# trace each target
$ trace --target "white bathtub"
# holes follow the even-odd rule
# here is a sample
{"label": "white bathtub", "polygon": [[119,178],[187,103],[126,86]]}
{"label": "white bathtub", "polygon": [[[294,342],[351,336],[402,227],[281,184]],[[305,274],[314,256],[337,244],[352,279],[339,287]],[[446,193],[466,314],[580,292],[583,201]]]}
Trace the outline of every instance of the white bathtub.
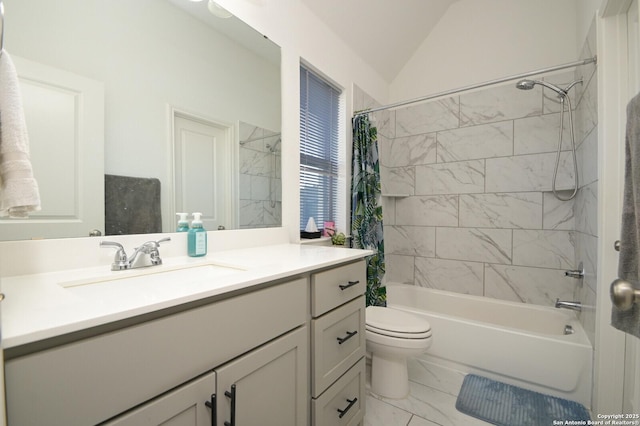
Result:
{"label": "white bathtub", "polygon": [[[423,356],[425,360],[468,373],[473,373],[540,392],[577,401],[589,408],[591,395],[592,347],[576,315],[571,311],[549,307],[503,301],[401,284],[387,284],[387,301],[389,307],[406,311],[422,316],[432,325],[433,342],[427,353]],[[574,334],[564,335],[565,325],[569,325],[574,329]]]}

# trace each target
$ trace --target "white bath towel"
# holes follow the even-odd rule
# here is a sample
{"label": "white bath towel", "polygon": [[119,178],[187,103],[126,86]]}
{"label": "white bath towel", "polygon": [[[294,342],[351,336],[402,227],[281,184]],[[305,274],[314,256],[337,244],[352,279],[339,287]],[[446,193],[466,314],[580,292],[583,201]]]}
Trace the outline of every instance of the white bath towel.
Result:
{"label": "white bath towel", "polygon": [[30,159],[29,142],[17,74],[11,58],[5,50],[0,57],[0,216],[6,216],[18,218],[25,218],[31,212],[40,210],[40,197],[37,183],[33,175],[32,165]]}

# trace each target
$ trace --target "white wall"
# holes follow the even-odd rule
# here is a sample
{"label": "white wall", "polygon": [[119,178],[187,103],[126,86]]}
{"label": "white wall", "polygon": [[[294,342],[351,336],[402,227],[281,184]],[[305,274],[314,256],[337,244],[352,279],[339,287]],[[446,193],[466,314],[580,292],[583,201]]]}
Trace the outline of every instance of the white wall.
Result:
{"label": "white wall", "polygon": [[577,33],[577,47],[581,48],[584,41],[589,33],[590,28],[593,22],[597,10],[602,8],[602,5],[607,1],[603,0],[579,0],[577,8],[577,23],[576,27]]}
{"label": "white wall", "polygon": [[[283,58],[282,63],[283,112],[282,135],[283,226],[287,228],[292,241],[299,240],[299,66],[302,59],[330,79],[345,91],[345,117],[350,117],[352,109],[352,87],[355,82],[364,90],[381,102],[386,103],[388,86],[382,78],[359,58],[299,0],[218,0],[220,4],[281,46]],[[344,156],[350,151],[350,126],[347,122],[342,137],[345,142],[349,141]],[[345,218],[337,221],[338,227],[344,226],[348,212],[345,210]],[[344,203],[348,206],[345,193]]]}
{"label": "white wall", "polygon": [[394,102],[426,95],[485,81],[577,60],[577,46],[583,44],[576,41],[576,0],[547,0],[525,1],[501,0],[459,0],[450,7],[438,24],[390,85],[390,100]]}

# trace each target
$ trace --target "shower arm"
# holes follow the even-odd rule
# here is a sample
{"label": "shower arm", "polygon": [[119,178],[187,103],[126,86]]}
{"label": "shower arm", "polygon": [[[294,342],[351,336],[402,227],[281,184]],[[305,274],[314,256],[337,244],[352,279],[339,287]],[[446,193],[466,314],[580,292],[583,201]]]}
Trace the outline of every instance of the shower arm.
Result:
{"label": "shower arm", "polygon": [[563,89],[565,93],[567,93],[568,95],[569,90],[574,87],[574,86],[578,84],[582,84],[583,83],[583,79],[581,78],[577,80],[576,80],[570,84],[570,85]]}

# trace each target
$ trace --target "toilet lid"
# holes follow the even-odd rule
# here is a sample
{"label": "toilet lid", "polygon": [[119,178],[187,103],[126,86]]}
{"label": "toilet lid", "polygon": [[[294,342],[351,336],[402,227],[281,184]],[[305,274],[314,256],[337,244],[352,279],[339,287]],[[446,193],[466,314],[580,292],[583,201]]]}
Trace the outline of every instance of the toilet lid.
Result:
{"label": "toilet lid", "polygon": [[425,338],[431,336],[431,328],[429,322],[417,316],[398,310],[375,306],[370,306],[366,308],[366,328],[371,331],[392,336],[416,338]]}

